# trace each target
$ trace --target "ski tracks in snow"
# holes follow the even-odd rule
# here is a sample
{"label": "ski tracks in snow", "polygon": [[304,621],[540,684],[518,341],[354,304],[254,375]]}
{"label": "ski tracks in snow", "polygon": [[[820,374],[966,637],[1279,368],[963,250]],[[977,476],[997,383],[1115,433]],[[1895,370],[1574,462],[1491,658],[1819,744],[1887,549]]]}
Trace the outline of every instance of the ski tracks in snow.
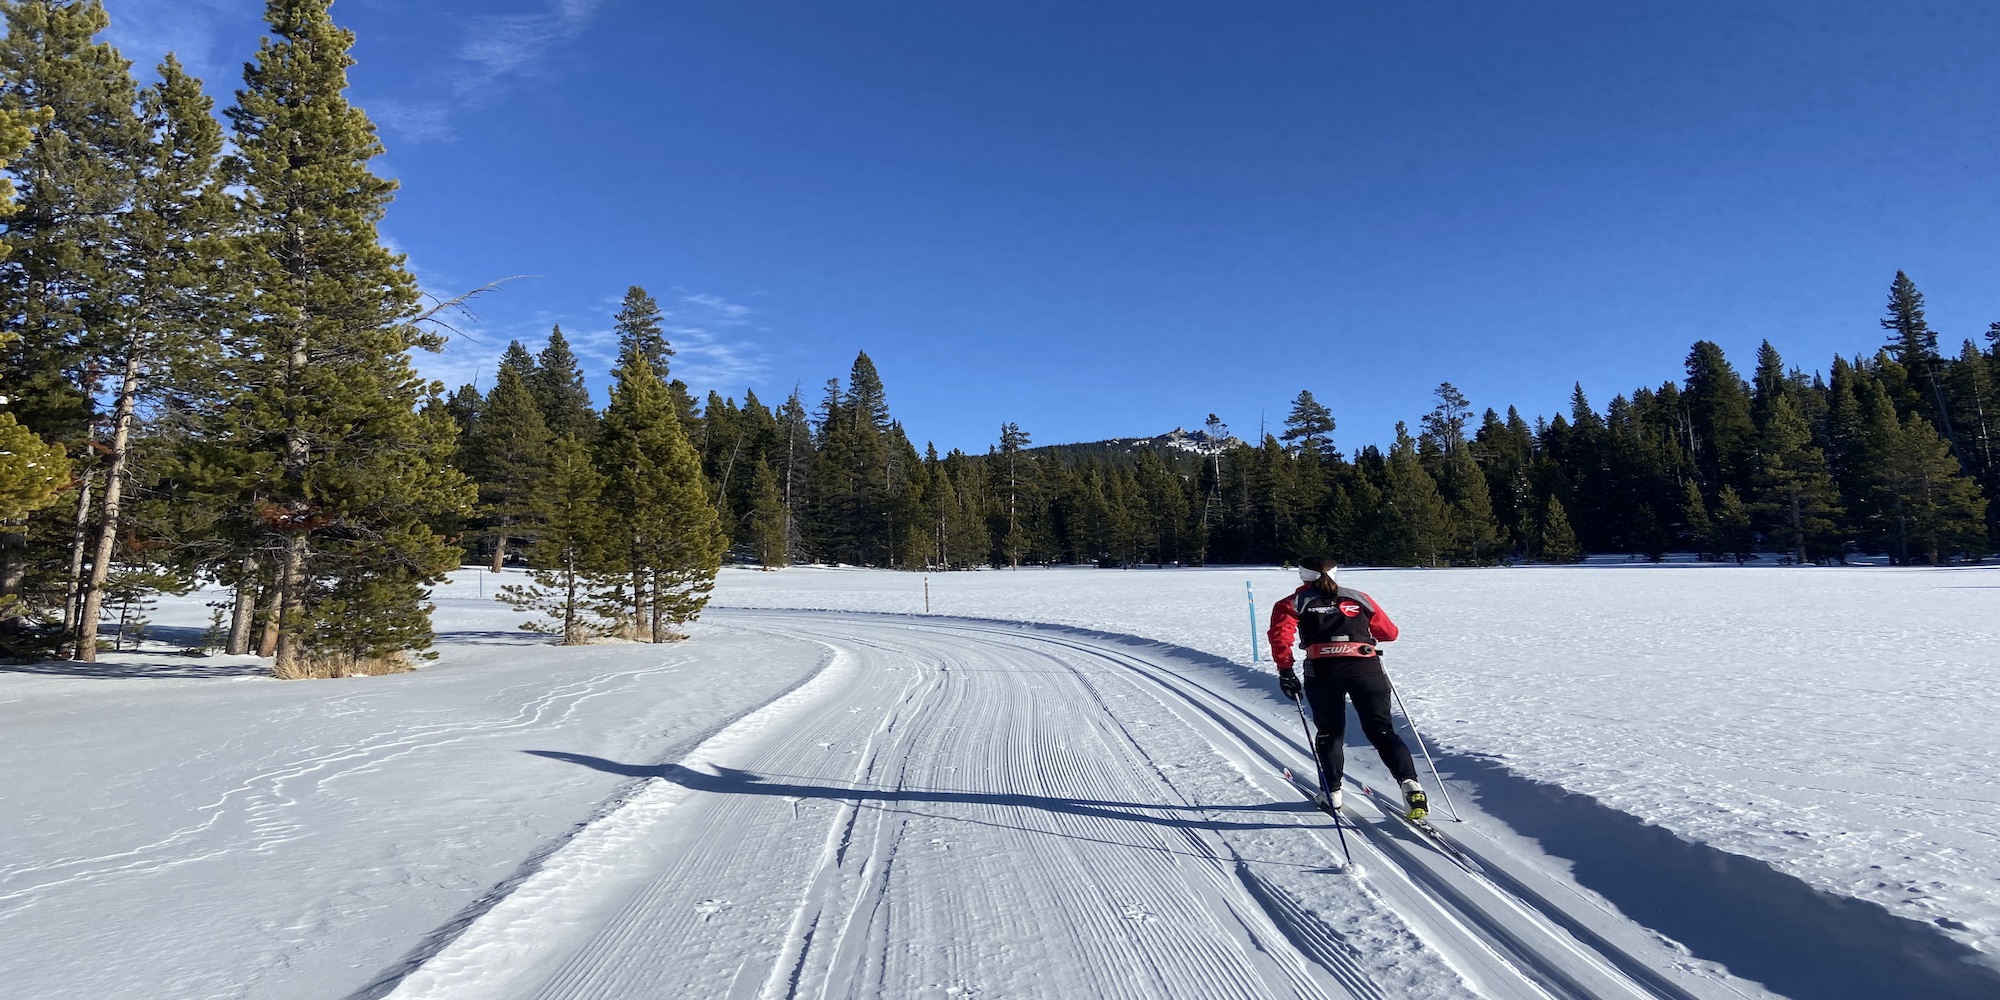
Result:
{"label": "ski tracks in snow", "polygon": [[[1308,766],[1300,740],[1215,689],[1118,644],[1048,629],[837,614],[716,612],[728,625],[820,640],[836,655],[814,679],[723,730],[576,837],[437,954],[404,976],[389,996],[411,1000],[609,1000],[630,997],[1088,997],[1533,998],[1694,996],[1648,971],[1602,938],[1587,945],[1524,884],[1504,887],[1463,872],[1398,823],[1383,819],[1352,833],[1366,877],[1342,871],[1334,832],[1277,773],[1282,766]],[[548,748],[548,757],[627,774],[632,766]]]}

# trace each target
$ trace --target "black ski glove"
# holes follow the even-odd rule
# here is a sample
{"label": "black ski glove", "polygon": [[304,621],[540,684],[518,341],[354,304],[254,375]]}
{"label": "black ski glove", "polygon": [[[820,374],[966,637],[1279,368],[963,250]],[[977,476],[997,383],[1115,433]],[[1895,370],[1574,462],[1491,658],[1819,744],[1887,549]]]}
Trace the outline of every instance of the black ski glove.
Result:
{"label": "black ski glove", "polygon": [[1296,701],[1300,698],[1302,690],[1301,682],[1292,668],[1281,668],[1278,672],[1279,685],[1282,693],[1289,699]]}

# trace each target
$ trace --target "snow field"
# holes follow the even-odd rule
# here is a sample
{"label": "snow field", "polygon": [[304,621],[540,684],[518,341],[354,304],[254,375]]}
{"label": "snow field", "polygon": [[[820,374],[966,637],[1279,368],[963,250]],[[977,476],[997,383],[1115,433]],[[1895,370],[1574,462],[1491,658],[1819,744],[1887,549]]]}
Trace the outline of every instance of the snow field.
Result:
{"label": "snow field", "polygon": [[[649,761],[675,756],[731,719],[787,690],[821,667],[824,647],[700,625],[696,642],[666,648],[618,644],[559,651],[513,630],[521,617],[467,587],[440,595],[441,660],[412,674],[346,680],[282,682],[256,676],[252,658],[188,658],[168,653],[108,654],[103,664],[0,669],[0,996],[88,1000],[110,997],[342,997],[392,966],[541,851],[565,838],[633,779],[579,768],[522,751],[567,750]],[[160,632],[192,639],[208,616],[199,596],[163,603]]]}
{"label": "snow field", "polygon": [[[1349,570],[1341,579],[1378,597],[1404,630],[1385,658],[1424,734],[1452,753],[1499,762],[1515,774],[1582,793],[1685,838],[1762,861],[1826,891],[1869,900],[1933,925],[2000,960],[2000,729],[2000,569],[1778,568],[1638,565],[1474,570]],[[1249,664],[1251,620],[1243,583],[1255,586],[1259,640],[1269,604],[1298,585],[1290,570],[1247,568],[1196,570],[1053,569],[933,574],[928,579],[932,614],[1045,622],[1148,636]],[[923,580],[913,574],[797,567],[777,573],[725,570],[717,604],[923,613]],[[1274,682],[1241,675],[1253,689]]]}
{"label": "snow field", "polygon": [[[1713,940],[1690,954],[1564,873],[1610,860],[1540,843],[1633,821],[1759,860],[1821,888],[1875,901],[1993,954],[2000,754],[1993,685],[2000,579],[1995,570],[1589,568],[1349,572],[1405,626],[1387,661],[1448,773],[1481,776],[1457,788],[1470,822],[1447,829],[1494,870],[1484,884],[1363,803],[1350,838],[1366,877],[1337,872],[1338,841],[1276,771],[1310,767],[1264,661],[1251,670],[1245,578],[1257,587],[1256,620],[1297,581],[1287,570],[1027,570],[931,575],[932,619],[731,611],[725,605],[922,613],[922,578],[854,570],[725,571],[713,610],[688,644],[555,649],[522,634],[481,573],[439,589],[440,661],[413,674],[342,681],[270,682],[249,659],[124,653],[103,664],[0,668],[0,997],[337,997],[906,996],[1761,997],[1765,990],[1716,963]],[[1682,901],[1711,936],[1760,941],[1756,920],[1797,925],[1788,964],[1837,969],[1836,952],[1880,929],[1807,900],[1741,919],[1730,908],[1761,883],[1734,873],[1659,877],[1616,904]],[[1590,794],[1586,825],[1547,828],[1515,774]],[[190,641],[208,617],[202,595],[163,604],[161,635]],[[1827,989],[1843,972],[1793,978],[1792,996],[1880,996],[1898,987]],[[2000,981],[1946,973],[1925,995],[2000,996]],[[1381,770],[1350,727],[1350,803]],[[1711,857],[1654,848],[1661,871],[1716,871]],[[1064,623],[1069,631],[1021,628],[994,619]],[[1195,653],[1095,633],[1151,636]]]}

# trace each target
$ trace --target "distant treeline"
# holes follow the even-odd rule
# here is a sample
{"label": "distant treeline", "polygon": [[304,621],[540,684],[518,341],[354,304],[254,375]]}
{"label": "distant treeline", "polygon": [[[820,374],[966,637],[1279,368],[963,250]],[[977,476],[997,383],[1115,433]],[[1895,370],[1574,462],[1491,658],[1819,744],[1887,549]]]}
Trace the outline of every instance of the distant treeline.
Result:
{"label": "distant treeline", "polygon": [[[215,610],[212,646],[273,656],[286,677],[391,669],[430,644],[429,588],[467,557],[534,571],[502,595],[569,642],[607,633],[660,642],[701,610],[725,553],[770,567],[803,560],[924,570],[1053,563],[1116,565],[1283,561],[1310,552],[1376,565],[1480,565],[1513,560],[1572,561],[1589,551],[1835,562],[1857,552],[1928,564],[1979,556],[1994,543],[2000,327],[1944,356],[1914,284],[1899,272],[1889,292],[1886,345],[1808,377],[1764,345],[1747,382],[1709,341],[1689,351],[1685,379],[1617,397],[1600,413],[1577,388],[1570,413],[1545,420],[1475,408],[1449,383],[1437,388],[1437,406],[1388,447],[1339,448],[1333,413],[1303,390],[1277,435],[1209,448],[1040,448],[1013,422],[983,454],[916,449],[867,354],[811,399],[796,391],[774,409],[756,397],[694,399],[677,379],[657,302],[633,286],[615,319],[621,350],[602,413],[559,329],[538,352],[511,344],[491,388],[450,392],[418,376],[409,355],[443,345],[454,303],[430,301],[375,230],[395,189],[367,166],[381,150],[370,120],[343,98],[353,36],[330,21],[327,0],[269,0],[270,34],[220,119],[201,86],[169,57],[148,87],[99,35],[109,23],[97,0],[0,0],[8,31],[0,43],[0,252],[0,655],[95,655],[100,621],[139,622],[149,595],[211,581],[233,591]],[[1234,442],[1213,416],[1206,441]]]}
{"label": "distant treeline", "polygon": [[[2000,491],[1993,436],[2000,423],[2000,323],[1988,332],[1986,350],[1967,340],[1953,358],[1941,354],[1916,285],[1898,272],[1882,320],[1888,343],[1869,356],[1832,359],[1828,376],[1792,369],[1766,341],[1747,382],[1714,342],[1697,342],[1687,355],[1685,378],[1616,397],[1600,412],[1577,386],[1569,414],[1529,422],[1514,409],[1476,411],[1454,386],[1442,384],[1414,433],[1401,423],[1391,447],[1338,448],[1335,416],[1308,391],[1299,392],[1280,431],[1254,444],[1236,442],[1212,416],[1206,454],[1174,447],[1032,447],[1028,432],[1008,423],[984,454],[920,452],[890,412],[882,382],[867,354],[857,358],[846,385],[830,381],[811,412],[796,393],[774,412],[751,393],[740,403],[711,393],[701,411],[682,400],[710,487],[741,557],[773,565],[802,560],[915,569],[1062,563],[1111,565],[1280,562],[1314,552],[1371,565],[1468,566],[1527,560],[1570,563],[1593,551],[1659,559],[1668,551],[1695,552],[1710,560],[1839,562],[1854,554],[1886,555],[1892,562],[1936,564],[1981,556],[2000,535],[1988,500]],[[509,362],[530,386],[574,382],[575,373],[553,378],[516,345]],[[453,398],[460,424],[477,427],[474,395],[464,388]]]}

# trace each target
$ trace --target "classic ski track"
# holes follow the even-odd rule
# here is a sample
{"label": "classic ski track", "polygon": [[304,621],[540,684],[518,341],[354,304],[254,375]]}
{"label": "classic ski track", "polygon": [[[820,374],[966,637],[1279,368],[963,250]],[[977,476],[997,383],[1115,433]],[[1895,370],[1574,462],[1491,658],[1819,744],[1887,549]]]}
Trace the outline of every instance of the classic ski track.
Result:
{"label": "classic ski track", "polygon": [[[1467,970],[1484,989],[1497,992],[1505,983],[1477,970],[1486,954],[1554,996],[1568,998],[1630,997],[1699,1000],[1653,967],[1564,916],[1550,902],[1461,843],[1457,846],[1486,867],[1485,873],[1469,873],[1427,840],[1392,817],[1379,816],[1377,822],[1350,823],[1414,893],[1395,900],[1398,912],[1411,917],[1429,910],[1446,940],[1460,932],[1474,936],[1483,949],[1444,948],[1450,956],[1474,966]],[[1147,680],[1150,691],[1167,694],[1198,715],[1175,712],[1184,721],[1217,735],[1210,743],[1227,757],[1231,748],[1260,760],[1236,760],[1253,778],[1276,777],[1281,767],[1308,774],[1313,766],[1301,732],[1296,735],[1240,706],[1196,680],[1155,670],[1144,658],[1059,635],[1043,635],[1041,640],[1110,661]],[[951,628],[1015,636],[1022,630],[989,624],[952,622]],[[1350,821],[1357,818],[1354,800],[1362,789],[1351,775],[1344,781],[1351,789],[1346,813]],[[1332,857],[1341,857],[1332,837],[1315,827],[1315,834]],[[1578,960],[1598,975],[1578,976],[1574,968]],[[1489,890],[1487,899],[1467,890],[1473,885]],[[1244,725],[1262,733],[1261,739],[1245,731]]]}
{"label": "classic ski track", "polygon": [[[700,856],[702,866],[657,865],[647,884],[582,922],[584,939],[509,983],[461,979],[411,996],[530,996],[551,1000],[649,996],[848,997],[980,994],[1106,997],[1383,997],[1362,978],[1353,990],[1296,950],[1235,872],[1242,864],[1206,837],[1113,814],[1101,804],[1167,817],[1172,788],[1111,718],[1082,670],[1053,658],[1050,670],[1015,670],[1030,651],[1019,637],[997,658],[991,642],[870,621],[822,622],[823,643],[856,660],[856,670],[765,729],[765,737],[726,764],[757,772],[751,783],[680,803],[647,834],[673,856]],[[972,830],[981,856],[945,862],[924,833]],[[824,790],[799,777],[849,754],[836,785]],[[908,864],[930,871],[908,877],[928,891],[891,893],[892,875]],[[982,969],[985,981],[959,981],[947,973],[958,960]],[[985,771],[954,790],[950,774],[957,763]],[[917,954],[912,933],[931,942],[933,954]]]}
{"label": "classic ski track", "polygon": [[[1160,705],[1274,803],[1297,798],[1278,768],[1310,766],[1301,739],[1199,682],[1101,640],[1028,625],[831,612],[756,611],[724,614],[736,628],[812,637],[851,669],[770,704],[715,751],[690,754],[698,769],[668,767],[657,801],[636,807],[645,834],[629,855],[574,867],[589,876],[541,890],[568,896],[561,919],[510,913],[540,956],[501,975],[462,960],[410,997],[588,1000],[649,996],[725,996],[732,1000],[892,996],[1293,997],[1387,999],[1380,957],[1368,955],[1239,851],[1214,812],[1203,811],[1119,718],[1105,684]],[[1506,1000],[1692,997],[1630,955],[1603,956],[1565,931],[1516,880],[1474,877],[1398,821],[1357,822],[1368,877],[1332,887],[1387,924],[1402,923],[1483,996]],[[1341,851],[1320,813],[1258,812],[1259,826],[1295,827],[1333,867]],[[984,849],[953,856],[953,830]],[[957,781],[957,764],[983,766],[983,774]],[[931,891],[892,891],[897,876]],[[598,821],[617,833],[617,813]]]}

